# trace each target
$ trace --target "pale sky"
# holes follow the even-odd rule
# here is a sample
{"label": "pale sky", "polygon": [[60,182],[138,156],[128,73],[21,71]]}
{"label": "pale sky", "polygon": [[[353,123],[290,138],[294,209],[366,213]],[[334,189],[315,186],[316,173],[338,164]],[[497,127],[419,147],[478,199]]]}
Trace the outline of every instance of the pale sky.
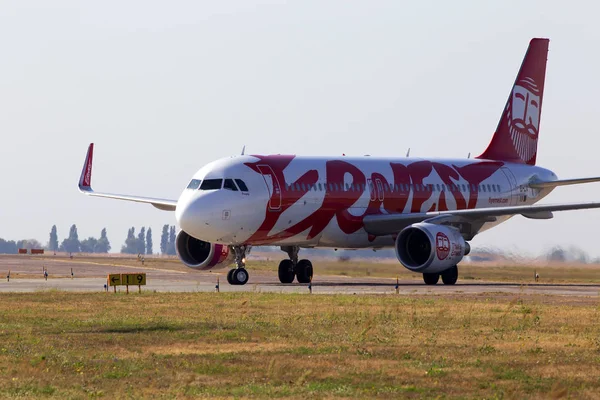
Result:
{"label": "pale sky", "polygon": [[[214,159],[239,153],[245,144],[249,154],[351,155],[403,156],[409,146],[415,157],[464,157],[484,151],[491,137],[531,37],[551,38],[538,151],[538,164],[556,172],[560,178],[599,176],[598,146],[600,67],[599,7],[590,2],[528,1],[294,1],[101,1],[0,1],[0,111],[2,194],[0,201],[0,237],[9,239],[36,238],[46,244],[51,226],[57,224],[61,241],[75,222],[81,238],[98,235],[105,226],[114,250],[119,250],[129,227],[152,226],[156,252],[162,224],[175,224],[175,215],[147,205],[83,196],[76,187],[88,143],[96,142],[93,185],[96,190],[176,199],[195,171]],[[472,246],[493,246],[535,254],[556,245],[576,244],[594,256],[600,256],[595,222],[600,218],[600,211],[557,212],[551,221],[536,221],[518,217],[474,239]],[[542,202],[600,201],[600,183],[557,189]]]}

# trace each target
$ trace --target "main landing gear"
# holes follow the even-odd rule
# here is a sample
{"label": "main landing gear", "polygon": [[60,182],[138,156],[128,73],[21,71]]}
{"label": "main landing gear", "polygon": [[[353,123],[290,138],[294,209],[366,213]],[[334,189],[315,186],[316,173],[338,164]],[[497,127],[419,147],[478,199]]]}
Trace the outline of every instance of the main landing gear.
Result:
{"label": "main landing gear", "polygon": [[237,267],[229,271],[227,275],[227,280],[229,284],[234,285],[244,285],[248,282],[249,276],[248,272],[245,268],[245,261],[246,253],[249,252],[249,246],[232,246],[235,254],[235,262]]}
{"label": "main landing gear", "polygon": [[458,269],[456,265],[446,270],[441,273],[423,273],[423,279],[426,285],[434,285],[438,283],[440,275],[443,283],[447,285],[453,285],[457,282],[458,276]]}
{"label": "main landing gear", "polygon": [[281,283],[292,283],[295,277],[299,283],[310,283],[313,276],[313,267],[311,262],[305,259],[299,260],[298,259],[299,246],[281,246],[281,250],[287,253],[290,258],[282,260],[279,265],[278,272],[279,279]]}

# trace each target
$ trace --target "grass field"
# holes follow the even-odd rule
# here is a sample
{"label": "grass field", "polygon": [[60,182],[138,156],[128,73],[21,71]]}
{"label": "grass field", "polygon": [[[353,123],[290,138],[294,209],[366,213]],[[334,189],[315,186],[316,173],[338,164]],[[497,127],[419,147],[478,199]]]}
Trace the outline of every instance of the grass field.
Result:
{"label": "grass field", "polygon": [[451,398],[596,398],[600,392],[600,306],[595,299],[515,295],[487,295],[471,297],[429,297],[326,295],[291,295],[248,293],[201,293],[185,294],[151,293],[126,295],[42,292],[23,294],[0,294],[0,397],[115,398],[160,397],[231,397],[360,398],[364,397]]}

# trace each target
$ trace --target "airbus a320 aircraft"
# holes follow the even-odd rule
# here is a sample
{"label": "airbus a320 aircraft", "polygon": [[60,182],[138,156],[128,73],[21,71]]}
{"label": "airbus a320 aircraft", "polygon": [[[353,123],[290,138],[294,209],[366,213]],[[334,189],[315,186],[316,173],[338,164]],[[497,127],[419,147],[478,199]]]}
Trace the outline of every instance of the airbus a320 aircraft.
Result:
{"label": "airbus a320 aircraft", "polygon": [[236,263],[227,275],[229,284],[242,285],[248,283],[249,275],[245,267],[246,255],[252,246],[279,246],[289,257],[280,262],[278,272],[281,283],[308,283],[312,279],[313,267],[309,260],[299,258],[300,248],[324,247],[349,249],[394,247],[400,263],[409,270],[422,273],[425,284],[436,284],[441,276],[443,284],[454,284],[458,277],[457,265],[470,250],[469,241],[476,235],[517,215],[533,219],[550,219],[555,211],[600,208],[600,203],[534,205],[558,186],[600,181],[600,177],[561,180],[551,171],[535,165],[549,39],[532,39],[488,149],[475,159],[438,159],[351,157],[304,157],[289,155],[241,155],[218,160],[203,167],[196,172],[178,200],[172,200],[94,192],[91,187],[93,144],[90,144],[79,183],[79,190],[89,195],[151,204],[162,210],[174,211],[180,230],[176,239],[177,254],[183,263],[194,270],[210,270]]}

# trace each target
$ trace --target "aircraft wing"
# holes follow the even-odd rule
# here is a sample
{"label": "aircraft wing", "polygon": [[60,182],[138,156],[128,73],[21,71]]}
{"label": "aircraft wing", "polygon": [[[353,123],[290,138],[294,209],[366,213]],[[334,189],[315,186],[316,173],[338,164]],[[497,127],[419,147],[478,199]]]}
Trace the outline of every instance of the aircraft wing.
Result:
{"label": "aircraft wing", "polygon": [[552,212],[600,208],[600,202],[582,203],[549,204],[485,208],[430,212],[403,214],[385,214],[365,216],[363,220],[365,230],[370,234],[378,236],[398,233],[406,227],[414,223],[425,222],[457,226],[467,241],[473,238],[485,222],[495,222],[497,217],[520,215],[534,219],[552,219]]}
{"label": "aircraft wing", "polygon": [[177,203],[176,200],[163,199],[137,196],[116,194],[96,192],[92,190],[91,183],[92,165],[94,144],[92,142],[89,146],[87,154],[78,185],[80,192],[92,196],[109,198],[150,204],[159,209],[169,211],[175,211]]}

